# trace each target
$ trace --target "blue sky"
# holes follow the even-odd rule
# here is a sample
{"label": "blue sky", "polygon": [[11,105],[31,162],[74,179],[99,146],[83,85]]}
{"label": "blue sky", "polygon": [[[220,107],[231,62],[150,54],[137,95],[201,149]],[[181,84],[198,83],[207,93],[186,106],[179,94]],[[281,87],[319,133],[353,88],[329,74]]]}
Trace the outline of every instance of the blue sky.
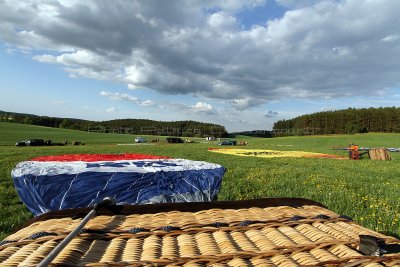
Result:
{"label": "blue sky", "polygon": [[308,113],[354,107],[400,106],[400,3],[394,0],[371,0],[360,5],[359,1],[271,0],[189,1],[83,1],[61,0],[57,1],[5,1],[0,3],[0,94],[0,110],[51,116],[98,120],[125,118],[136,118],[168,121],[183,120],[194,120],[224,125],[228,131],[271,129],[274,122]]}

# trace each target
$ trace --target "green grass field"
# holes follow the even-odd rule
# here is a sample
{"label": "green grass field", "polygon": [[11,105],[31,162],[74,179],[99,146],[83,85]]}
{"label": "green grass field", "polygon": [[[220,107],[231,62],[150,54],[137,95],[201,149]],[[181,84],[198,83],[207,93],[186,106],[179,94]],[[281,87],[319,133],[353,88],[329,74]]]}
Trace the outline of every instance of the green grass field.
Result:
{"label": "green grass field", "polygon": [[[359,161],[329,159],[277,158],[240,157],[209,152],[208,147],[217,147],[217,142],[205,142],[202,138],[193,144],[167,144],[164,137],[160,137],[160,142],[156,144],[134,145],[117,145],[121,144],[133,144],[135,136],[129,135],[90,133],[84,132],[8,123],[0,123],[0,241],[14,229],[32,216],[19,199],[14,189],[10,173],[17,163],[37,156],[48,155],[85,153],[144,153],[196,160],[201,160],[221,164],[227,168],[218,200],[238,200],[271,197],[298,197],[311,199],[320,202],[335,212],[350,216],[359,224],[386,234],[400,236],[400,153],[391,153],[393,161],[372,161],[366,158]],[[303,137],[261,138],[239,137],[237,141],[246,141],[250,144],[245,148],[254,148],[284,150],[298,150],[347,156],[347,151],[329,150],[333,146],[346,146],[351,142],[356,143],[361,147],[400,147],[400,134],[362,134],[350,135]],[[22,147],[14,147],[15,142],[29,138],[41,138],[61,142],[65,139],[85,142],[86,146]],[[148,141],[157,137],[147,137]]]}

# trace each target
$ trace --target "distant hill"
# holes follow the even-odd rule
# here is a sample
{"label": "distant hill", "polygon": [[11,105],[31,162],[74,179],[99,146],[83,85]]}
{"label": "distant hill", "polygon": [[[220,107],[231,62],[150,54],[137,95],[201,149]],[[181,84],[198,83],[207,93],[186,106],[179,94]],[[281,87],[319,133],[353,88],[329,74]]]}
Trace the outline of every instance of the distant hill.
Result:
{"label": "distant hill", "polygon": [[374,132],[387,133],[400,133],[400,107],[381,107],[379,108],[362,108],[360,109],[350,108],[342,110],[321,112],[304,115],[288,120],[281,120],[276,122],[273,127],[274,136],[303,135],[338,134],[348,134]]}
{"label": "distant hill", "polygon": [[159,121],[140,119],[121,119],[105,121],[93,121],[70,118],[61,118],[53,117],[2,111],[0,111],[0,122],[9,122],[43,126],[49,127],[87,131],[91,132],[112,133],[138,134],[184,136],[207,136],[211,135],[217,137],[226,137],[228,133],[223,126],[215,124],[192,121],[172,121],[168,122],[164,121]]}

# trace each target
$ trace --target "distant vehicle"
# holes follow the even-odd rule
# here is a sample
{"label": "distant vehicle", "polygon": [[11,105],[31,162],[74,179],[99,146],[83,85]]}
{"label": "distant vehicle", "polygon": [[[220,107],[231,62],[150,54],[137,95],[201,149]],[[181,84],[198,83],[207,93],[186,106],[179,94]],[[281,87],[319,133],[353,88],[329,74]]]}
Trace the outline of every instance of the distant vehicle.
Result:
{"label": "distant vehicle", "polygon": [[237,145],[237,144],[236,140],[225,140],[221,142],[217,145]]}
{"label": "distant vehicle", "polygon": [[42,146],[46,145],[45,141],[42,139],[26,139],[28,140],[24,140],[16,143],[15,145],[18,146]]}
{"label": "distant vehicle", "polygon": [[26,142],[24,141],[19,141],[21,142],[18,142],[14,145],[17,146],[26,146]]}
{"label": "distant vehicle", "polygon": [[72,145],[76,145],[74,146],[79,145],[85,145],[85,143],[80,141],[74,141],[73,140]]}
{"label": "distant vehicle", "polygon": [[184,140],[180,138],[172,137],[170,137],[166,139],[168,143],[184,143]]}
{"label": "distant vehicle", "polygon": [[136,137],[135,139],[135,143],[145,143],[146,141],[147,140],[142,137]]}

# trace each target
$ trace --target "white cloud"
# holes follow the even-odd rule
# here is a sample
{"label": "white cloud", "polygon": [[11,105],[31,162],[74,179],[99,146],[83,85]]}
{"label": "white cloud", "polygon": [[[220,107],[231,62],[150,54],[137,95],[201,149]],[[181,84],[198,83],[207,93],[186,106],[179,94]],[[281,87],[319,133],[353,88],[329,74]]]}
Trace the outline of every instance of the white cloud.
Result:
{"label": "white cloud", "polygon": [[251,107],[256,106],[257,106],[263,103],[264,101],[256,99],[250,98],[245,98],[241,99],[233,99],[228,102],[236,109],[242,111]]}
{"label": "white cloud", "polygon": [[[18,49],[32,52],[34,59],[40,62],[58,64],[73,78],[84,77],[126,84],[129,89],[146,88],[165,94],[190,95],[229,102],[236,110],[245,110],[278,99],[322,99],[346,96],[372,95],[400,85],[399,73],[400,69],[399,47],[400,1],[385,0],[355,1],[277,0],[278,4],[290,8],[283,17],[268,21],[264,26],[254,26],[244,31],[235,16],[243,10],[251,11],[261,5],[268,5],[271,1],[156,1],[115,1],[53,1],[0,1],[0,40],[8,44],[7,49]],[[116,94],[107,96],[116,100],[130,101],[140,105],[151,105],[151,101],[132,98],[128,95]],[[207,112],[206,106],[202,106],[203,112]]]}
{"label": "white cloud", "polygon": [[237,21],[235,17],[223,12],[212,13],[208,18],[207,23],[211,28],[222,31],[228,30],[233,30],[238,26]]}
{"label": "white cloud", "polygon": [[18,51],[17,49],[7,48],[6,49],[6,53],[10,55],[16,54],[14,53]]}
{"label": "white cloud", "polygon": [[111,113],[116,112],[120,109],[118,109],[114,107],[109,107],[111,108],[107,108],[106,111],[107,113]]}
{"label": "white cloud", "polygon": [[111,100],[116,101],[126,101],[130,102],[143,106],[151,106],[154,104],[152,100],[141,100],[138,98],[134,96],[124,93],[116,93],[104,91],[100,91],[100,96],[102,96],[106,97]]}
{"label": "white cloud", "polygon": [[109,99],[114,100],[124,100],[131,101],[136,103],[138,102],[138,98],[135,97],[127,94],[115,93],[105,91],[101,91],[100,94],[102,96],[108,97]]}
{"label": "white cloud", "polygon": [[389,35],[381,39],[381,42],[391,42],[396,41],[400,39],[400,35],[398,34],[391,34],[393,35]]}
{"label": "white cloud", "polygon": [[35,60],[39,62],[46,63],[53,63],[53,64],[57,63],[57,58],[55,56],[49,55],[45,55],[45,54],[43,55],[38,55],[31,57]]}
{"label": "white cloud", "polygon": [[208,113],[213,112],[213,108],[212,105],[208,104],[204,102],[197,102],[193,107],[192,105],[192,110],[196,112]]}
{"label": "white cloud", "polygon": [[219,112],[218,111],[214,109],[212,105],[201,101],[200,101],[193,105],[189,105],[182,103],[178,103],[178,102],[166,104],[162,105],[162,108],[171,110],[191,116],[192,115],[207,115],[216,114]]}
{"label": "white cloud", "polygon": [[302,8],[312,6],[318,3],[318,2],[322,2],[319,0],[276,0],[276,2],[282,6],[289,8],[294,8],[292,9],[298,8]]}
{"label": "white cloud", "polygon": [[139,105],[144,106],[150,106],[154,105],[154,102],[151,100],[147,100],[140,102]]}

